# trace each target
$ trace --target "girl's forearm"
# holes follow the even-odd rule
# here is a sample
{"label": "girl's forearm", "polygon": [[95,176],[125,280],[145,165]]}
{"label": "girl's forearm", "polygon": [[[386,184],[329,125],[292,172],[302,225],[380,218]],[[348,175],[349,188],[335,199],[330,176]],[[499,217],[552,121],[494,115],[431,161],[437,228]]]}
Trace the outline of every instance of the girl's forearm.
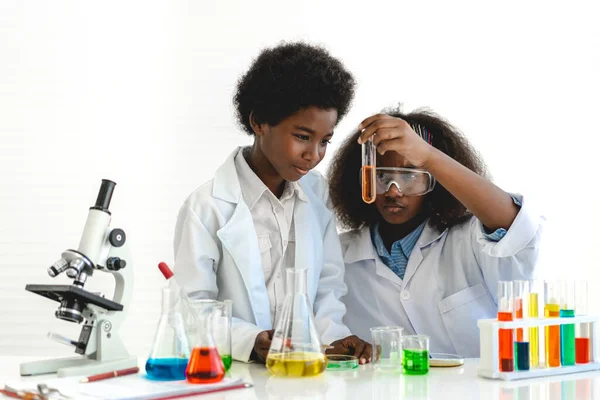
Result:
{"label": "girl's forearm", "polygon": [[431,156],[424,167],[435,177],[439,184],[443,186],[483,223],[485,227],[493,231],[499,228],[509,229],[519,210],[513,201],[510,195],[488,180],[475,173],[437,149],[433,148]]}

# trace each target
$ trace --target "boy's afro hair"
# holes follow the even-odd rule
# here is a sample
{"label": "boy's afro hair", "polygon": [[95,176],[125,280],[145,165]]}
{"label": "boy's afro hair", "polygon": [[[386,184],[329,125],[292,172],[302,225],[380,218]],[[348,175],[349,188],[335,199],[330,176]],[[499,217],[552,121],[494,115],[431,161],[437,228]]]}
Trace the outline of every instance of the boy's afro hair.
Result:
{"label": "boy's afro hair", "polygon": [[276,125],[287,117],[301,110],[312,106],[322,109],[337,109],[339,122],[347,112],[354,97],[355,81],[352,75],[339,60],[331,56],[324,48],[300,42],[294,43],[284,43],[272,48],[264,49],[254,61],[248,71],[239,79],[233,101],[236,110],[238,122],[248,134],[254,135],[249,119],[251,112],[256,123],[266,123],[270,125]]}

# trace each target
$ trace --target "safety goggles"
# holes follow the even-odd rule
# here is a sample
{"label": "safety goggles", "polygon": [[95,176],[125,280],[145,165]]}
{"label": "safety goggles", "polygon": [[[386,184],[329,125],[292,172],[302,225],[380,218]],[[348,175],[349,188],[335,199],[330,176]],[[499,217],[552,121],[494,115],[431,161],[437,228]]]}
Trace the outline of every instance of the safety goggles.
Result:
{"label": "safety goggles", "polygon": [[[365,178],[375,180],[376,194],[383,194],[389,191],[392,185],[395,185],[398,190],[405,196],[419,196],[424,195],[432,191],[436,182],[432,175],[428,172],[424,170],[410,168],[392,167],[376,167],[374,173]],[[361,170],[361,188],[363,183],[363,175]]]}

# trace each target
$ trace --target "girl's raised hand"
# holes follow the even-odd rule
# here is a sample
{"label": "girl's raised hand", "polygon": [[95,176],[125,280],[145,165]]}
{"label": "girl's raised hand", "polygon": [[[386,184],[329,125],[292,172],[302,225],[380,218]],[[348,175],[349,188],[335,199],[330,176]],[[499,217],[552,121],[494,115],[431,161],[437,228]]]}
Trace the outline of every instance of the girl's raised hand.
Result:
{"label": "girl's raised hand", "polygon": [[413,167],[422,168],[426,167],[432,152],[433,148],[417,134],[407,122],[402,119],[383,114],[376,114],[362,121],[358,128],[362,131],[357,143],[362,144],[370,137],[374,135],[373,140],[378,152],[383,155],[387,151],[395,151],[404,157]]}

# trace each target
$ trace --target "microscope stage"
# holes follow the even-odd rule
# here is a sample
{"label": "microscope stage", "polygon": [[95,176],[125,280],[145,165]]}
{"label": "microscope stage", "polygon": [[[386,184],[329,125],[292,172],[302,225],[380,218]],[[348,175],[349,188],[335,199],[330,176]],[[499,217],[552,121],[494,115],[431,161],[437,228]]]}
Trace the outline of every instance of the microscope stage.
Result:
{"label": "microscope stage", "polygon": [[93,304],[109,311],[123,311],[123,305],[86,291],[84,289],[71,285],[47,285],[27,284],[25,289],[29,291],[59,302],[66,298],[67,299],[75,298],[85,304]]}

